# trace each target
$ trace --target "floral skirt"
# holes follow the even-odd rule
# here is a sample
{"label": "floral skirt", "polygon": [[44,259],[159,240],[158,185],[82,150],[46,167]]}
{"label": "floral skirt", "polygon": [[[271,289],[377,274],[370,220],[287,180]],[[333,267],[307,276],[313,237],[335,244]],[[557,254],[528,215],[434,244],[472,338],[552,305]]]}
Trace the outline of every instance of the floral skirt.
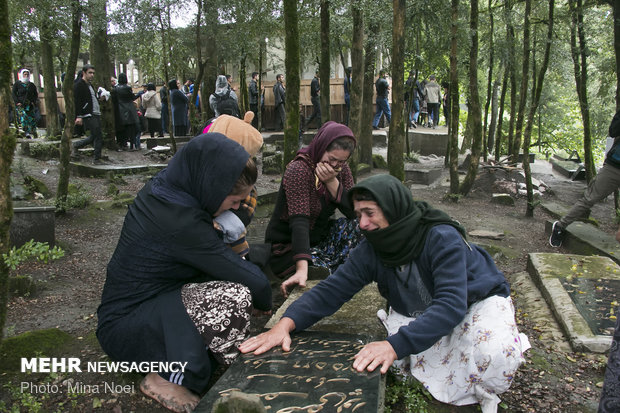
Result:
{"label": "floral skirt", "polygon": [[[598,413],[605,413],[620,412],[620,317],[617,320],[607,365],[606,367],[604,379],[604,385],[602,390]],[[620,307],[616,313],[617,315],[620,311]]]}
{"label": "floral skirt", "polygon": [[[438,401],[455,405],[480,404],[483,413],[496,412],[500,400],[497,396],[508,389],[520,364],[524,362],[523,353],[531,347],[527,336],[518,332],[511,298],[492,296],[471,306],[462,321],[450,334],[443,337],[435,344],[421,353],[408,356],[393,363],[393,368],[399,376],[414,376]],[[382,309],[377,314],[388,330],[389,335],[396,333],[399,327],[408,324],[415,319],[396,313],[391,308],[389,316]]]}
{"label": "floral skirt", "polygon": [[249,337],[250,319],[252,311],[252,303],[250,291],[246,286],[236,283],[220,281],[186,284],[181,291],[181,298],[187,312],[203,338],[205,344],[213,354],[218,362],[230,365],[239,353],[238,346]]}
{"label": "floral skirt", "polygon": [[21,107],[17,107],[17,118],[22,128],[27,135],[35,136],[37,132],[36,130],[37,122],[34,114],[34,110],[29,107],[27,108]]}
{"label": "floral skirt", "polygon": [[320,243],[311,249],[312,259],[312,265],[327,268],[331,273],[335,271],[338,266],[345,262],[350,252],[360,241],[362,237],[357,219],[350,220],[346,218],[339,218],[331,224],[329,235]]}

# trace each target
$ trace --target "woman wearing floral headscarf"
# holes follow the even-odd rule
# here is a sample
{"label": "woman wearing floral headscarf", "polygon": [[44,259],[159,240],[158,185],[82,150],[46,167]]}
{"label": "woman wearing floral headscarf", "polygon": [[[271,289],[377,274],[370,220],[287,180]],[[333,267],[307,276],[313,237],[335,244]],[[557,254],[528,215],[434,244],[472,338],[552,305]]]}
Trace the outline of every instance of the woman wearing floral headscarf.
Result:
{"label": "woman wearing floral headscarf", "polygon": [[[288,166],[283,177],[274,211],[266,231],[266,242],[272,244],[270,263],[272,271],[281,278],[291,276],[282,285],[282,293],[287,296],[287,288],[298,284],[304,287],[308,276],[308,266],[312,265],[326,268],[332,271],[345,260],[349,251],[358,243],[359,231],[352,208],[347,198],[347,192],[353,185],[352,174],[347,161],[355,148],[356,140],[351,130],[344,125],[331,121],[325,123],[319,130],[309,146],[298,151],[296,156]],[[337,208],[347,217],[336,220],[330,219]]]}
{"label": "woman wearing floral headscarf", "polygon": [[36,129],[37,123],[35,112],[39,101],[37,88],[30,80],[30,71],[27,69],[22,69],[19,74],[19,80],[13,86],[12,95],[16,108],[17,120],[21,126],[25,133],[27,138],[36,137],[37,133]]}

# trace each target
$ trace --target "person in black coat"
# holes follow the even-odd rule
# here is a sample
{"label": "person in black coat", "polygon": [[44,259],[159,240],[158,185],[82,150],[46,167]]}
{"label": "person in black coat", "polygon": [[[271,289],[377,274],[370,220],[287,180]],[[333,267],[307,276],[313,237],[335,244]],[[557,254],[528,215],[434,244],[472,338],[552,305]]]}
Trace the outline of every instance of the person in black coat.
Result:
{"label": "person in black coat", "polygon": [[103,350],[114,360],[139,363],[152,361],[182,363],[165,371],[150,371],[139,386],[142,391],[171,410],[181,412],[194,410],[218,363],[231,364],[238,354],[237,346],[249,336],[250,315],[253,311],[270,312],[272,296],[270,281],[257,266],[242,258],[223,242],[222,235],[214,226],[214,219],[232,208],[237,209],[250,193],[257,178],[256,166],[243,146],[219,133],[209,133],[195,137],[175,154],[167,166],[145,185],[129,208],[116,249],[109,263],[98,314],[97,336]]}
{"label": "person in black coat", "polygon": [[172,125],[174,129],[174,136],[185,136],[187,133],[189,124],[188,113],[188,106],[189,98],[179,89],[180,83],[175,79],[170,80],[168,85],[170,93],[170,103],[172,106]]}
{"label": "person in black coat", "polygon": [[130,150],[136,150],[140,148],[140,126],[136,106],[134,102],[140,95],[134,94],[132,88],[127,83],[127,75],[121,72],[118,77],[118,85],[112,91],[112,99],[115,110],[116,118],[117,141],[120,149],[125,149],[128,141]]}
{"label": "person in black coat", "polygon": [[27,138],[37,137],[37,133],[36,129],[37,123],[37,118],[36,113],[38,109],[38,105],[39,101],[37,88],[30,80],[30,71],[27,69],[21,69],[19,76],[20,80],[14,83],[12,90],[12,96],[16,109],[17,114],[16,119],[24,130]]}

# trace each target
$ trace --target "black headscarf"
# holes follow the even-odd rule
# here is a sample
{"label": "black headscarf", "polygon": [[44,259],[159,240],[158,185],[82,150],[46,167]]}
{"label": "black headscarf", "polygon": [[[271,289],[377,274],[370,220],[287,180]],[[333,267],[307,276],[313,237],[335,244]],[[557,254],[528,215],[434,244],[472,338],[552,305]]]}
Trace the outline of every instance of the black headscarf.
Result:
{"label": "black headscarf", "polygon": [[197,136],[184,145],[172,158],[165,169],[160,172],[153,178],[152,187],[152,193],[172,203],[204,210],[212,215],[217,211],[224,200],[230,193],[245,167],[250,156],[240,144],[219,133],[210,133]]}
{"label": "black headscarf", "polygon": [[384,174],[370,177],[360,182],[349,191],[350,199],[357,189],[365,189],[373,195],[389,224],[386,228],[362,232],[384,264],[391,267],[407,264],[419,257],[424,247],[428,232],[433,226],[445,224],[455,227],[465,239],[466,231],[459,223],[453,220],[443,211],[433,208],[426,202],[413,200],[410,190],[403,185],[398,179],[390,175]]}

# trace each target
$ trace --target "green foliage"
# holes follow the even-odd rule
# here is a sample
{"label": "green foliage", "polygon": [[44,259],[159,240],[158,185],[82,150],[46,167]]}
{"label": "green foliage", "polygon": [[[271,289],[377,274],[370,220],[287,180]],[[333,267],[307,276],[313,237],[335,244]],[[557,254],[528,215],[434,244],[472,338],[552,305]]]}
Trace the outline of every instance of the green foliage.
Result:
{"label": "green foliage", "polygon": [[30,156],[36,159],[45,160],[56,158],[60,157],[59,147],[54,144],[49,144],[38,143],[34,144],[29,144],[29,152]]}
{"label": "green foliage", "polygon": [[403,406],[403,410],[408,412],[425,413],[429,412],[428,408],[429,406],[428,401],[431,400],[431,396],[421,383],[413,378],[407,378],[402,380],[389,372],[385,395],[386,409],[386,413],[391,412],[391,407],[396,405]]}
{"label": "green foliage", "polygon": [[[27,411],[33,413],[43,412],[43,405],[36,395],[28,391],[22,392],[19,384],[14,384],[9,382],[3,386],[10,396],[13,401],[13,406],[9,409],[4,406],[0,405],[0,412],[14,413],[18,413],[22,411]],[[44,398],[50,398],[46,394]],[[22,408],[26,410],[21,410]]]}
{"label": "green foliage", "polygon": [[420,163],[419,156],[419,154],[415,152],[411,152],[410,154],[403,154],[405,162],[418,163]]}
{"label": "green foliage", "polygon": [[92,198],[87,192],[82,190],[81,186],[70,184],[68,190],[67,198],[63,201],[57,200],[56,209],[62,211],[66,211],[70,209],[82,209],[87,207],[92,202]]}
{"label": "green foliage", "polygon": [[21,263],[31,259],[42,262],[47,263],[51,260],[56,260],[64,256],[64,250],[63,250],[57,246],[50,248],[48,242],[36,242],[32,239],[17,249],[14,245],[8,253],[2,254],[3,261],[11,270],[15,270]]}

